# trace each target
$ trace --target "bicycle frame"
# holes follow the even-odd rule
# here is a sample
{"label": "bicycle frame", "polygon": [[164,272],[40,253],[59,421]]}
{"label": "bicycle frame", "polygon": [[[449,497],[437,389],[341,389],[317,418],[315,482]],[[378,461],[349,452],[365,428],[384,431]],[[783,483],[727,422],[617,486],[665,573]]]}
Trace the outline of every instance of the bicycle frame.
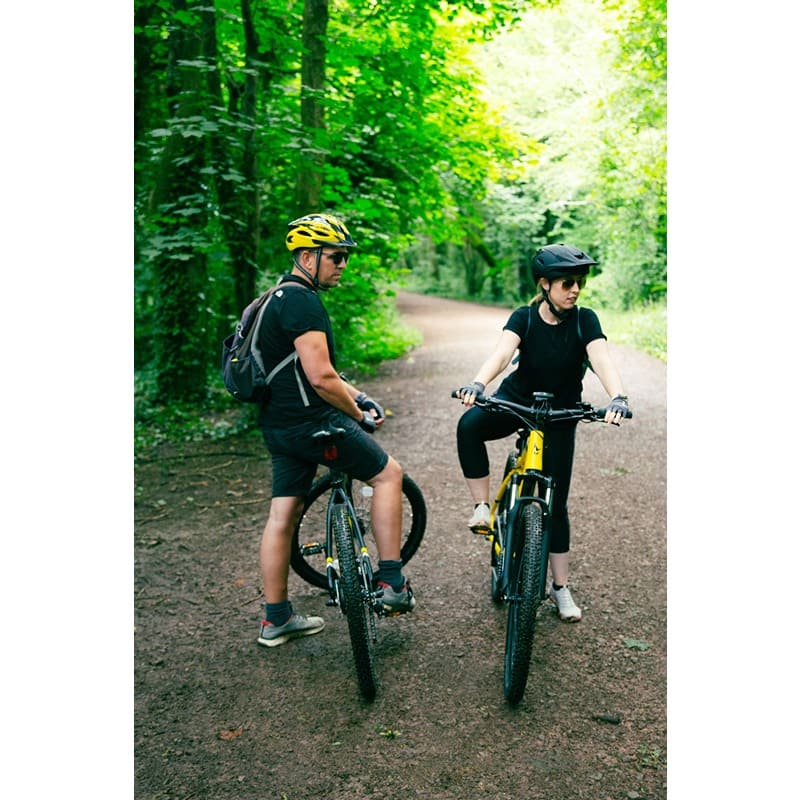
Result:
{"label": "bicycle frame", "polygon": [[[325,549],[326,569],[330,599],[326,604],[341,607],[341,598],[338,586],[338,577],[336,560],[334,556],[333,531],[333,519],[334,507],[338,504],[344,504],[347,508],[349,518],[354,522],[351,532],[356,544],[357,558],[362,585],[362,594],[371,610],[379,616],[384,616],[383,607],[379,600],[383,590],[376,590],[372,588],[374,573],[361,525],[364,523],[359,519],[347,489],[349,478],[344,474],[332,469],[332,486],[327,508]],[[371,636],[374,641],[377,637],[374,620],[371,617]]]}

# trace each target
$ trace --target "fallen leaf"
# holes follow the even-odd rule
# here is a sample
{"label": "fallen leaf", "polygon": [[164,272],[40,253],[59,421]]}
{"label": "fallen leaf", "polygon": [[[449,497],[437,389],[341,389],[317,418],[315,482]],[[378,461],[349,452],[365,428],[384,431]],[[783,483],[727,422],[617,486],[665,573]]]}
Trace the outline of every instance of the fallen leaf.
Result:
{"label": "fallen leaf", "polygon": [[243,732],[243,725],[236,728],[223,730],[218,733],[218,738],[226,741],[233,740],[239,737]]}

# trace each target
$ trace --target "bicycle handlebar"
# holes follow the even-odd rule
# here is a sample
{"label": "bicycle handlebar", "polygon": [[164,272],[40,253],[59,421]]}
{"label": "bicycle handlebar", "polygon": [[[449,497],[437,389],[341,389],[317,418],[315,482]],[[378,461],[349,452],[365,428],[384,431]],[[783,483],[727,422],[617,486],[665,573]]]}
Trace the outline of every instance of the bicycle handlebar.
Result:
{"label": "bicycle handlebar", "polygon": [[[596,408],[587,403],[581,403],[580,407],[561,409],[552,409],[549,402],[552,395],[544,395],[539,405],[525,406],[498,397],[476,394],[474,404],[489,411],[510,411],[518,416],[531,417],[540,422],[551,422],[575,420],[596,421],[603,420],[607,412],[607,407]],[[460,399],[458,394],[459,388],[451,391],[451,397]],[[623,418],[629,419],[633,416],[631,411],[627,410]]]}

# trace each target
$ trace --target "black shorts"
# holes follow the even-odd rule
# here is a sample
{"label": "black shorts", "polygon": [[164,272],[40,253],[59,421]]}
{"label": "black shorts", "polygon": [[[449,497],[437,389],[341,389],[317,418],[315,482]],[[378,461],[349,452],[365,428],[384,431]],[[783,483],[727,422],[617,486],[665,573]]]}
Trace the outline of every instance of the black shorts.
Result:
{"label": "black shorts", "polygon": [[[272,497],[304,497],[310,489],[319,465],[333,466],[359,480],[367,482],[383,471],[388,462],[389,456],[376,441],[373,435],[362,430],[357,421],[334,409],[322,415],[320,419],[285,428],[262,428],[264,441],[271,454],[273,468]],[[337,456],[331,463],[324,458],[325,442],[311,438],[315,432],[335,426],[346,430],[346,434],[335,441]]]}

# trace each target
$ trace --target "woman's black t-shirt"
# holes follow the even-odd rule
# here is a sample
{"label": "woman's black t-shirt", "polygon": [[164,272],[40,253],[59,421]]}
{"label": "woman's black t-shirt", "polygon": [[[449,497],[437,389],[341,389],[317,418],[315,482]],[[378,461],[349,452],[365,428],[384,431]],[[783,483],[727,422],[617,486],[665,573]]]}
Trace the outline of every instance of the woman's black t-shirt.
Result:
{"label": "woman's black t-shirt", "polygon": [[[284,276],[267,306],[259,333],[259,345],[267,374],[284,359],[294,352],[294,339],[310,331],[320,331],[325,334],[331,361],[335,368],[335,350],[333,332],[328,314],[316,292],[300,279],[293,276]],[[273,378],[270,384],[269,399],[260,407],[259,422],[263,427],[284,427],[319,419],[321,411],[332,408],[314,390],[303,371],[300,361],[296,359],[283,367]]]}
{"label": "woman's black t-shirt", "polygon": [[[582,388],[583,363],[586,356],[585,345],[594,340],[605,337],[595,312],[587,308],[582,308],[575,311],[563,322],[557,325],[548,325],[540,316],[537,304],[518,308],[512,313],[504,328],[518,335],[521,340],[519,348],[520,358],[516,369],[502,381],[498,393],[510,400],[523,404],[530,404],[533,392],[548,392],[554,394],[553,407],[568,407],[580,401]],[[580,316],[582,344],[578,337],[578,312]]]}

